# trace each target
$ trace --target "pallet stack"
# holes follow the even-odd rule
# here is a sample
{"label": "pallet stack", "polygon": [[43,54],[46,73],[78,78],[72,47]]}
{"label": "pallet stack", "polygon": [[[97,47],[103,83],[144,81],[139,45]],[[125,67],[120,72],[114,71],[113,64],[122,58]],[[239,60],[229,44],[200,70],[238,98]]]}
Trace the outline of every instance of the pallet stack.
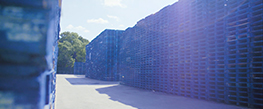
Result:
{"label": "pallet stack", "polygon": [[74,75],[84,75],[86,72],[86,67],[87,67],[86,63],[80,62],[75,62],[74,65]]}
{"label": "pallet stack", "polygon": [[244,0],[242,1],[229,1],[228,6],[231,11],[226,19],[226,57],[225,55],[226,61],[227,92],[228,93],[227,102],[232,104],[249,106],[254,107],[263,107],[263,99],[262,95],[263,90],[262,83],[263,85],[262,71],[263,73],[262,67],[263,37],[262,35],[263,31],[263,23],[262,19],[263,13],[262,8],[263,10],[263,2],[259,0],[252,0],[250,1]]}
{"label": "pallet stack", "polygon": [[87,70],[86,77],[102,80],[111,81],[118,81],[119,79],[119,75],[117,72],[117,65],[118,47],[119,36],[121,35],[122,31],[116,30],[107,30],[109,29],[105,30],[98,36],[93,40],[86,46],[86,56]]}
{"label": "pallet stack", "polygon": [[54,108],[55,91],[56,71],[57,54],[58,52],[57,42],[59,33],[60,11],[60,1],[56,0],[27,0],[23,1],[11,0],[0,0],[0,33],[1,37],[0,46],[0,101],[0,108],[9,109],[7,108],[35,109],[50,108]]}
{"label": "pallet stack", "polygon": [[74,71],[74,67],[57,67],[57,74],[72,74]]}

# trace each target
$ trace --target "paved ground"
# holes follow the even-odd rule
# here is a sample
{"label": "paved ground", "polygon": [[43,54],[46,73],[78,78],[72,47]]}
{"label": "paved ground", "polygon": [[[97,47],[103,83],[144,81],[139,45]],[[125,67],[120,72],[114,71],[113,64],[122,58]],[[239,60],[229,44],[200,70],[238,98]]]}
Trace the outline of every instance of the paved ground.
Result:
{"label": "paved ground", "polygon": [[154,92],[126,86],[117,84],[119,82],[111,82],[101,81],[85,78],[83,76],[65,75],[61,75],[57,74],[57,89],[55,105],[55,109],[244,109],[246,108],[230,105],[200,100],[178,96],[158,92]]}

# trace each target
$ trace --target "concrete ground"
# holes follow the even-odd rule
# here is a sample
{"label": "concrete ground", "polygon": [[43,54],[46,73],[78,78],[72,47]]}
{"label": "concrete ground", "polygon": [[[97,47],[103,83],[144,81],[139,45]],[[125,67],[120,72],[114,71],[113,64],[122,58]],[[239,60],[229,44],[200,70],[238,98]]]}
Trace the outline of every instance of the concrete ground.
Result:
{"label": "concrete ground", "polygon": [[221,103],[211,102],[203,100],[194,99],[185,97],[162,93],[160,92],[154,92],[147,90],[140,89],[122,85],[119,85],[118,82],[112,82],[102,81],[91,79],[86,78],[82,75],[83,76],[66,75],[58,74],[57,77],[56,94],[55,109],[245,109],[247,108],[230,105]]}

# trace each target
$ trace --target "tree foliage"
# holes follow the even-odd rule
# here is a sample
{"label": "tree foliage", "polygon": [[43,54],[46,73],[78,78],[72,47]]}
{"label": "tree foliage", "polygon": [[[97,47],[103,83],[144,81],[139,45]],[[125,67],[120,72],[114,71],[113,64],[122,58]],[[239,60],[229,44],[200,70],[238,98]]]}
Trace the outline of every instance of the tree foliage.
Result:
{"label": "tree foliage", "polygon": [[59,50],[58,61],[58,67],[73,67],[75,62],[85,62],[85,54],[86,56],[85,46],[90,42],[86,39],[85,39],[77,34],[78,33],[72,32],[64,32],[60,34],[61,37],[58,43]]}

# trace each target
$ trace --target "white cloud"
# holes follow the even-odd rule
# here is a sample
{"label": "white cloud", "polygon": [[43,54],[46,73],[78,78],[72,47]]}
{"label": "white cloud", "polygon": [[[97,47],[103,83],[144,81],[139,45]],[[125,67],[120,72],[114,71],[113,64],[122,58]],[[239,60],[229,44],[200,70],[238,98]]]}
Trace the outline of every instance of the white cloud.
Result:
{"label": "white cloud", "polygon": [[84,27],[80,26],[74,27],[74,26],[70,24],[71,25],[69,25],[65,28],[70,29],[76,31],[87,32],[91,32],[89,30]]}
{"label": "white cloud", "polygon": [[108,23],[108,21],[101,18],[97,19],[91,19],[87,20],[87,23],[99,23],[103,24]]}
{"label": "white cloud", "polygon": [[74,28],[74,26],[73,25],[69,25],[65,28],[70,29]]}
{"label": "white cloud", "polygon": [[85,33],[86,31],[86,33],[91,31],[87,30],[84,30]]}
{"label": "white cloud", "polygon": [[104,5],[112,7],[114,6],[118,6],[124,8],[128,7],[120,2],[123,0],[104,0]]}
{"label": "white cloud", "polygon": [[108,18],[111,18],[117,20],[115,21],[119,21],[119,17],[115,16],[107,15]]}
{"label": "white cloud", "polygon": [[80,30],[85,30],[85,28],[81,26],[77,26],[79,27],[75,27],[75,29]]}

